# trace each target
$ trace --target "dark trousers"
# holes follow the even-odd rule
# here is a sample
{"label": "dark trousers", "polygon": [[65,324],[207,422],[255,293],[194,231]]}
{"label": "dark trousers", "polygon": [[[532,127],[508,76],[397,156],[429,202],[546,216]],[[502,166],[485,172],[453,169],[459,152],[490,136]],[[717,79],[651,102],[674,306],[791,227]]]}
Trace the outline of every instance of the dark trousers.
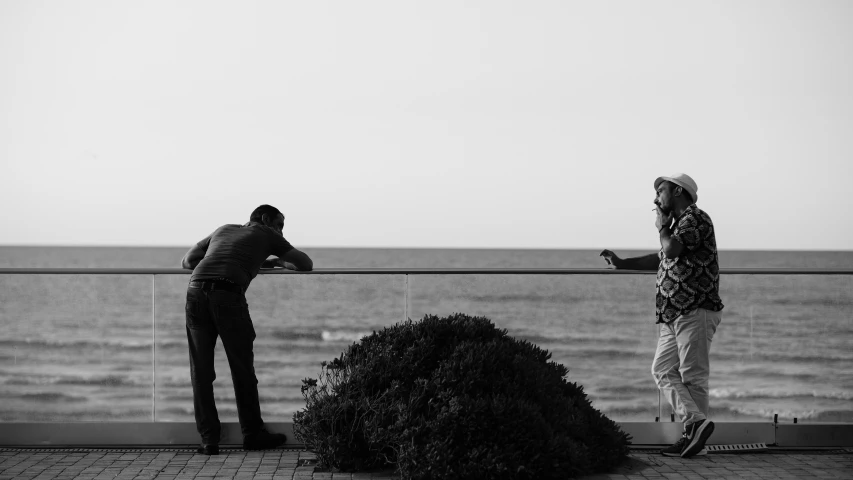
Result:
{"label": "dark trousers", "polygon": [[219,444],[221,427],[214,399],[213,382],[216,377],[214,366],[214,353],[217,337],[221,337],[231,371],[240,425],[244,436],[258,432],[263,426],[260,409],[256,376],[253,365],[253,344],[255,333],[244,295],[224,290],[205,291],[199,288],[188,288],[186,307],[186,327],[188,339],[196,425],[204,444]]}

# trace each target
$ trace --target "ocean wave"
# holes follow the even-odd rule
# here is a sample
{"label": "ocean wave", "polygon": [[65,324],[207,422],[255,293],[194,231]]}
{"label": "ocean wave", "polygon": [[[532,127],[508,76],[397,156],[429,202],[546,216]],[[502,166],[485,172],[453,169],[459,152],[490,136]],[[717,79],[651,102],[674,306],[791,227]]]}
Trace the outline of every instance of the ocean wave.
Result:
{"label": "ocean wave", "polygon": [[[67,348],[89,348],[89,349],[106,347],[127,350],[151,350],[153,342],[150,338],[142,339],[112,338],[92,339],[22,338],[24,339],[12,340],[6,339],[0,340],[0,347],[24,347]],[[186,340],[177,341],[173,340],[157,340],[157,348],[177,346],[186,346]]]}
{"label": "ocean wave", "polygon": [[[750,417],[755,417],[764,418],[771,420],[777,415],[782,419],[815,420],[824,420],[831,417],[850,420],[853,419],[853,410],[820,410],[812,408],[806,409],[789,408],[789,409],[770,408],[753,406],[728,406],[722,410],[739,415]],[[721,409],[714,409],[712,406],[712,416],[721,414]]]}
{"label": "ocean wave", "polygon": [[86,397],[74,395],[70,395],[59,392],[7,392],[0,393],[1,398],[15,400],[23,400],[28,404],[37,403],[41,404],[62,403],[79,403],[88,401]]}
{"label": "ocean wave", "polygon": [[336,330],[332,331],[324,330],[321,333],[322,340],[328,342],[359,342],[363,337],[371,335],[374,332],[362,331],[356,331]]}
{"label": "ocean wave", "polygon": [[319,361],[315,361],[312,359],[307,359],[301,358],[291,359],[287,357],[281,358],[262,358],[256,351],[255,362],[256,373],[259,374],[263,371],[268,371],[272,372],[276,375],[280,374],[282,369],[299,369],[309,367],[313,367],[319,365]]}
{"label": "ocean wave", "polygon": [[633,405],[611,404],[605,402],[593,401],[593,407],[608,415],[620,414],[621,415],[634,417],[637,416],[657,416],[658,410],[657,402],[653,405],[631,404]]}
{"label": "ocean wave", "polygon": [[[549,344],[549,346],[572,348],[576,348],[580,346],[606,346],[610,347],[622,345],[633,347],[638,343],[636,339],[612,337],[601,338],[588,334],[561,333],[552,335],[530,332],[525,333],[517,332],[509,332],[513,337],[522,340],[526,340],[537,345]],[[274,339],[292,342],[305,341],[344,342],[358,342],[364,337],[373,334],[374,330],[358,329],[320,329],[316,330],[294,329],[283,329],[273,331],[270,336]]]}
{"label": "ocean wave", "polygon": [[773,303],[776,305],[789,305],[801,307],[809,307],[813,306],[822,307],[826,307],[853,306],[853,299],[849,298],[834,297],[828,296],[820,296],[818,297],[796,298],[782,297],[773,299]]}
{"label": "ocean wave", "polygon": [[271,337],[279,340],[294,341],[306,340],[315,341],[321,340],[321,335],[320,331],[310,331],[291,329],[285,330],[275,330],[271,333]]}
{"label": "ocean wave", "polygon": [[150,379],[143,379],[135,380],[131,377],[126,377],[114,375],[103,375],[105,376],[83,377],[64,377],[59,379],[55,384],[60,385],[100,386],[109,386],[113,387],[124,386],[147,386],[151,384]]}
{"label": "ocean wave", "polygon": [[96,409],[70,410],[58,412],[47,405],[40,411],[31,409],[24,411],[6,409],[4,405],[0,405],[0,420],[10,422],[66,422],[75,421],[98,422],[107,422],[114,421],[119,422],[138,421],[145,422],[151,419],[151,411],[150,406],[144,409],[134,408],[105,410],[103,407]]}
{"label": "ocean wave", "polygon": [[777,399],[810,398],[840,400],[853,400],[853,391],[821,391],[813,390],[791,391],[783,391],[764,389],[743,390],[736,388],[712,388],[709,392],[709,397],[717,399]]}
{"label": "ocean wave", "polygon": [[62,393],[50,392],[45,392],[43,393],[25,393],[16,396],[19,398],[27,401],[45,403],[87,402],[87,398],[79,396],[67,395]]}
{"label": "ocean wave", "polygon": [[597,388],[591,386],[587,391],[588,395],[597,399],[620,400],[635,398],[641,398],[651,396],[657,397],[657,389],[653,382],[650,381],[643,385],[637,385],[609,386]]}
{"label": "ocean wave", "polygon": [[712,362],[726,362],[736,364],[771,364],[777,366],[782,366],[794,364],[814,364],[821,367],[829,366],[834,368],[853,361],[853,355],[844,354],[837,351],[826,349],[818,353],[797,353],[789,351],[782,353],[768,353],[758,352],[750,353],[742,350],[722,351],[712,352]]}
{"label": "ocean wave", "polygon": [[634,338],[604,337],[587,334],[567,334],[550,336],[533,333],[510,332],[510,335],[519,340],[525,340],[539,346],[547,344],[559,343],[559,346],[570,347],[575,347],[579,345],[596,344],[612,346],[617,345],[631,346],[632,347],[638,344],[638,340]]}
{"label": "ocean wave", "polygon": [[777,362],[815,363],[840,362],[848,362],[853,361],[853,355],[841,355],[827,352],[823,354],[805,354],[787,353],[783,354],[779,353],[769,353],[765,354],[761,353],[757,353],[753,355],[753,359],[764,360],[769,360]]}
{"label": "ocean wave", "polygon": [[472,302],[483,302],[493,304],[497,304],[519,302],[530,302],[538,304],[544,303],[573,304],[584,300],[584,297],[577,297],[564,294],[543,295],[536,293],[531,293],[527,294],[500,294],[498,295],[492,294],[470,295],[465,298]]}
{"label": "ocean wave", "polygon": [[319,342],[359,342],[363,337],[371,335],[374,331],[360,330],[330,330],[324,329],[322,330],[277,330],[272,333],[272,337],[280,340],[293,341],[306,341],[304,340]]}
{"label": "ocean wave", "polygon": [[[826,421],[848,423],[853,422],[853,410],[825,409],[770,408],[757,406],[743,406],[733,405],[715,406],[711,404],[711,418],[721,421],[741,421],[753,419],[772,421],[775,414],[780,419],[791,420],[795,417],[799,420]],[[617,420],[621,418],[647,418],[651,421],[659,415],[658,405],[622,405],[618,403],[613,403],[594,401],[592,406],[608,416]],[[664,420],[669,422],[670,407],[664,403]]]}
{"label": "ocean wave", "polygon": [[[638,356],[635,352],[630,350],[609,348],[605,346],[568,346],[561,348],[556,348],[552,346],[541,347],[551,353],[554,361],[561,363],[569,361],[579,363],[595,361],[609,361],[618,365],[633,365],[637,360]],[[607,367],[600,367],[601,369],[599,373],[604,373]],[[646,357],[641,355],[639,358],[645,363]],[[572,369],[572,364],[566,363],[566,366]],[[652,378],[649,373],[648,378]]]}
{"label": "ocean wave", "polygon": [[[181,416],[194,417],[194,407],[191,405],[187,407],[176,406],[162,407],[156,409],[156,413],[160,416],[168,416],[169,414]],[[219,406],[217,406],[217,410],[220,416],[220,417],[227,412]]]}
{"label": "ocean wave", "polygon": [[[840,400],[845,401],[853,400],[853,391],[847,390],[822,391],[818,390],[805,390],[783,391],[764,389],[743,390],[738,388],[726,387],[710,389],[709,394],[710,398],[718,400],[769,400],[806,399]],[[619,401],[632,398],[644,397],[650,395],[657,396],[657,391],[654,387],[624,385],[596,388],[589,388],[588,395],[598,400],[611,401]]]}
{"label": "ocean wave", "polygon": [[[192,404],[185,406],[176,406],[160,407],[156,408],[156,413],[159,418],[166,417],[170,414],[183,417],[184,416],[191,418],[194,417],[194,408]],[[227,404],[227,402],[222,402],[217,399],[218,403],[216,407],[221,421],[232,421],[237,419],[238,413],[236,405],[232,406]],[[148,413],[150,417],[150,411]]]}
{"label": "ocean wave", "polygon": [[150,378],[137,378],[125,376],[111,375],[92,376],[88,377],[70,376],[55,376],[34,375],[32,376],[17,376],[3,380],[2,384],[11,386],[16,385],[20,386],[35,385],[50,385],[120,387],[123,386],[129,387],[150,386],[151,382]]}

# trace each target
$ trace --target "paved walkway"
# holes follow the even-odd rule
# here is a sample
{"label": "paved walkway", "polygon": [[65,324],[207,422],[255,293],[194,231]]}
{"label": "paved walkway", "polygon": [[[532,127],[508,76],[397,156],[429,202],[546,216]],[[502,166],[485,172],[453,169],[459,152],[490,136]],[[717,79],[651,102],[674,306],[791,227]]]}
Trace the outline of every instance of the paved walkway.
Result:
{"label": "paved walkway", "polygon": [[[391,472],[371,473],[335,473],[316,471],[314,455],[303,450],[275,450],[259,452],[225,449],[217,456],[198,455],[186,449],[25,449],[0,447],[0,479],[156,479],[247,479],[284,480],[303,479],[358,480],[400,478]],[[690,459],[664,457],[651,450],[633,450],[627,463],[607,474],[584,477],[585,480],[613,479],[755,479],[832,478],[853,479],[853,451],[840,449],[832,451],[774,451],[746,454],[716,453]]]}

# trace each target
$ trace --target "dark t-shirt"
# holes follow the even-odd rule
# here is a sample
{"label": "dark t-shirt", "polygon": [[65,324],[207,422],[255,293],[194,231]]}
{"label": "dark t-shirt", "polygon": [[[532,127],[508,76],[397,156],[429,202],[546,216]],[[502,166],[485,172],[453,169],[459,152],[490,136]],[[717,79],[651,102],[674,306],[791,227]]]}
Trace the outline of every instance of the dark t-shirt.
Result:
{"label": "dark t-shirt", "polygon": [[724,307],[719,294],[719,270],[717,248],[713,224],[710,217],[693,204],[675,222],[672,237],[684,246],[682,254],[673,259],[666,258],[662,248],[659,253],[660,262],[657,275],[656,315],[658,323],[669,323],[681,315],[699,308],[720,312]]}
{"label": "dark t-shirt", "polygon": [[287,240],[270,228],[263,225],[254,224],[250,225],[223,225],[197,244],[206,254],[193,271],[190,281],[226,278],[246,289],[257,274],[264,261],[271,255],[281,257],[294,248]]}

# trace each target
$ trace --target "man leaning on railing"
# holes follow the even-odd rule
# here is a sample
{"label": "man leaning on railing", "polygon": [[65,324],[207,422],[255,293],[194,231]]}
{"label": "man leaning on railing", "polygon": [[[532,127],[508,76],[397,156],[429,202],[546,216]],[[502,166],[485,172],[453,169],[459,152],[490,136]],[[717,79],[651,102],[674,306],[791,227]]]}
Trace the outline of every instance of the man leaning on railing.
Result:
{"label": "man leaning on railing", "polygon": [[[262,204],[252,212],[249,222],[243,225],[223,225],[195,245],[186,253],[181,262],[183,268],[193,270],[187,292],[186,311],[186,326],[189,348],[195,419],[202,442],[198,452],[216,456],[221,433],[221,427],[213,396],[214,366],[214,349],[217,337],[221,337],[232,374],[239,421],[244,439],[243,446],[245,450],[258,450],[274,448],[287,442],[285,435],[267,432],[261,417],[257,383],[253,363],[253,344],[255,334],[245,297],[246,290],[261,268],[283,267],[294,270],[309,271],[313,269],[313,262],[306,254],[294,248],[283,236],[284,216],[277,208]],[[278,258],[267,260],[272,254]]]}
{"label": "man leaning on railing", "polygon": [[683,421],[684,429],[682,437],[673,445],[660,451],[663,455],[687,457],[706,454],[704,446],[714,429],[714,424],[709,419],[709,355],[712,338],[722,318],[723,305],[719,295],[719,271],[716,242],[713,224],[709,216],[696,206],[698,188],[694,180],[686,174],[675,174],[670,177],[660,177],[655,180],[656,226],[659,232],[661,248],[657,254],[621,259],[611,250],[603,250],[600,255],[617,269],[644,270],[657,270],[656,317],[660,325],[658,345],[652,367],[652,373],[660,390]]}

